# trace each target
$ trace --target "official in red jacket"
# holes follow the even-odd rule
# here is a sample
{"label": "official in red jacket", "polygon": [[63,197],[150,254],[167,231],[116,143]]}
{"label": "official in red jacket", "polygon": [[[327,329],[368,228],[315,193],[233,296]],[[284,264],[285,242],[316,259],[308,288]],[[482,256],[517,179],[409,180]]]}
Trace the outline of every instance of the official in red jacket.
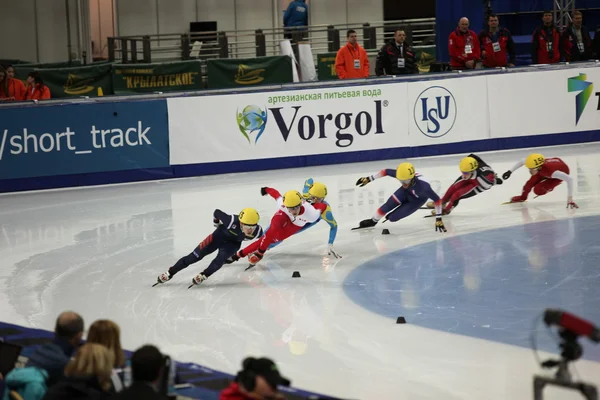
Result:
{"label": "official in red jacket", "polygon": [[267,358],[258,358],[248,357],[243,361],[242,370],[238,372],[234,381],[220,393],[219,400],[248,400],[252,399],[256,400],[267,399],[284,399],[284,397],[279,391],[277,386],[290,386],[290,381],[281,376],[275,363],[271,360]]}
{"label": "official in red jacket", "polygon": [[449,45],[450,64],[453,70],[475,69],[481,54],[480,45],[477,34],[473,31],[469,29],[469,20],[464,17],[460,19],[459,24],[456,30],[450,34],[448,47]]}
{"label": "official in red jacket", "polygon": [[488,18],[488,29],[481,31],[478,37],[481,45],[481,54],[483,66],[488,68],[505,67],[514,67],[515,60],[516,56],[515,51],[515,45],[511,34],[507,29],[499,27],[499,20],[496,15],[492,14]]}
{"label": "official in red jacket", "polygon": [[560,62],[561,58],[560,33],[554,25],[552,12],[548,11],[544,11],[542,19],[544,24],[534,31],[532,38],[531,57],[532,55],[532,64],[550,64]]}
{"label": "official in red jacket", "polygon": [[576,61],[586,61],[591,59],[593,54],[592,41],[588,29],[582,24],[583,18],[581,11],[574,11],[572,15],[572,22],[565,30],[562,35],[562,50],[565,60],[569,62]]}

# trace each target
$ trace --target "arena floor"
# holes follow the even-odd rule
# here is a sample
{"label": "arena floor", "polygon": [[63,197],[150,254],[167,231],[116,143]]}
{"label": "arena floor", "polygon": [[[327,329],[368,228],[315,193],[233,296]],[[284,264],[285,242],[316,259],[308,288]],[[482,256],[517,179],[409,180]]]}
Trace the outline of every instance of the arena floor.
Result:
{"label": "arena floor", "polygon": [[[0,196],[0,321],[52,330],[58,313],[71,308],[84,316],[87,324],[98,318],[110,318],[121,325],[123,346],[132,349],[149,342],[179,360],[195,362],[233,374],[246,354],[273,357],[295,387],[350,399],[532,399],[532,378],[541,371],[529,346],[535,319],[547,308],[561,308],[600,324],[600,143],[536,149],[547,157],[558,156],[567,162],[575,179],[574,197],[580,209],[566,210],[566,183],[549,194],[521,204],[500,205],[520,192],[529,172],[523,167],[501,186],[462,202],[445,220],[447,234],[434,232],[434,218],[422,219],[429,211],[421,210],[401,222],[383,224],[370,231],[350,231],[362,219],[369,218],[398,186],[397,180],[385,177],[359,189],[355,180],[386,167],[395,168],[400,160],[227,175],[103,187],[16,194]],[[257,207],[265,227],[277,207],[271,197],[260,197],[260,186],[301,190],[305,179],[311,177],[328,185],[328,201],[340,226],[335,248],[344,257],[339,260],[325,256],[329,226],[324,222],[272,249],[257,267],[244,273],[245,261],[225,266],[202,285],[188,290],[192,277],[204,269],[211,257],[184,270],[168,283],[152,288],[155,279],[180,257],[189,253],[212,229],[212,212],[216,208],[235,214],[245,207]],[[463,155],[410,160],[440,196],[459,174],[458,162]],[[572,371],[581,379],[600,386],[600,345],[581,339],[585,352]],[[500,175],[532,149],[480,154]],[[542,361],[559,352],[557,342],[541,324],[537,341]],[[544,399],[581,398],[579,394],[549,388]],[[405,317],[407,324],[396,324],[398,316]],[[299,271],[302,278],[292,278],[293,271]],[[390,235],[382,235],[382,228],[389,228]]]}

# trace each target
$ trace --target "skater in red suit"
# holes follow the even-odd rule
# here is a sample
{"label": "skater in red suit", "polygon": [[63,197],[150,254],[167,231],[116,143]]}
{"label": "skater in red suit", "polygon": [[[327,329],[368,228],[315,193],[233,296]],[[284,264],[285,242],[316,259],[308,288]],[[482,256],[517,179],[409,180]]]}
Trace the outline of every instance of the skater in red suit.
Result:
{"label": "skater in red suit", "polygon": [[520,161],[502,175],[504,180],[508,179],[514,171],[524,165],[530,170],[531,178],[526,182],[521,195],[512,197],[511,202],[523,202],[527,200],[528,195],[532,189],[537,196],[541,196],[550,192],[564,181],[567,182],[568,189],[567,208],[579,208],[577,204],[573,201],[573,180],[569,174],[570,170],[566,163],[558,157],[550,158],[545,158],[542,154],[535,153],[528,156],[525,161]]}
{"label": "skater in red suit", "polygon": [[263,196],[268,194],[276,200],[279,209],[272,218],[270,226],[265,232],[262,238],[233,255],[228,261],[229,264],[247,256],[250,264],[249,269],[258,263],[263,257],[265,252],[272,243],[280,242],[300,231],[306,224],[316,222],[327,207],[327,203],[319,203],[311,204],[305,201],[303,197],[298,191],[292,190],[285,193],[283,197],[275,188],[263,187],[260,192]]}
{"label": "skater in red suit", "polygon": [[[479,157],[475,154],[471,154],[460,161],[459,168],[461,172],[461,176],[450,186],[441,201],[444,207],[443,214],[447,215],[457,206],[460,200],[472,197],[489,189],[493,186],[503,184],[502,180],[498,178],[492,168]],[[426,207],[434,209],[434,202],[429,202]]]}

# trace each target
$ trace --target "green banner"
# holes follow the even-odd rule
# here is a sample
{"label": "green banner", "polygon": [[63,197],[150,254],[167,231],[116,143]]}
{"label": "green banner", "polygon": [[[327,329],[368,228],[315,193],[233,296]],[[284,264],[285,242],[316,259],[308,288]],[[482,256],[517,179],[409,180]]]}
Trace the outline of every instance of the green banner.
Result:
{"label": "green banner", "polygon": [[335,61],[337,53],[326,53],[322,54],[317,54],[317,59],[318,81],[333,80],[338,80],[337,74],[335,68]]}
{"label": "green banner", "polygon": [[200,61],[189,61],[155,64],[134,64],[130,65],[114,64],[112,76],[113,84],[113,89],[115,94],[128,94],[135,93],[198,90],[202,89],[201,69],[201,65]]}
{"label": "green banner", "polygon": [[429,72],[431,64],[436,62],[436,46],[420,46],[412,49],[415,51],[415,55],[417,62],[418,68],[420,73],[425,73]]}
{"label": "green banner", "polygon": [[270,57],[261,57],[245,59],[224,59],[208,60],[207,66],[208,88],[231,88],[270,84],[280,84],[293,82],[292,61],[289,56],[274,56]]}
{"label": "green banner", "polygon": [[111,75],[112,64],[103,64],[105,65],[68,68],[39,69],[42,78],[51,91],[52,98],[60,98],[78,96],[83,96],[96,97],[112,94]]}

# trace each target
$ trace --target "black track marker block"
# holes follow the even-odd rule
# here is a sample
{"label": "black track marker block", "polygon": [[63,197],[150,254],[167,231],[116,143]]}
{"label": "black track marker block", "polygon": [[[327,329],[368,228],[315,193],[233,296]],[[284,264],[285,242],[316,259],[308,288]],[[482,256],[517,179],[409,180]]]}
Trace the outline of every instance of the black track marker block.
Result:
{"label": "black track marker block", "polygon": [[294,271],[292,275],[292,278],[297,278],[301,277],[301,276],[299,271]]}
{"label": "black track marker block", "polygon": [[398,316],[396,323],[399,324],[405,324],[406,322],[405,318],[401,316],[399,318]]}
{"label": "black track marker block", "polygon": [[382,230],[382,235],[389,235],[390,233],[390,232],[387,228]]}

